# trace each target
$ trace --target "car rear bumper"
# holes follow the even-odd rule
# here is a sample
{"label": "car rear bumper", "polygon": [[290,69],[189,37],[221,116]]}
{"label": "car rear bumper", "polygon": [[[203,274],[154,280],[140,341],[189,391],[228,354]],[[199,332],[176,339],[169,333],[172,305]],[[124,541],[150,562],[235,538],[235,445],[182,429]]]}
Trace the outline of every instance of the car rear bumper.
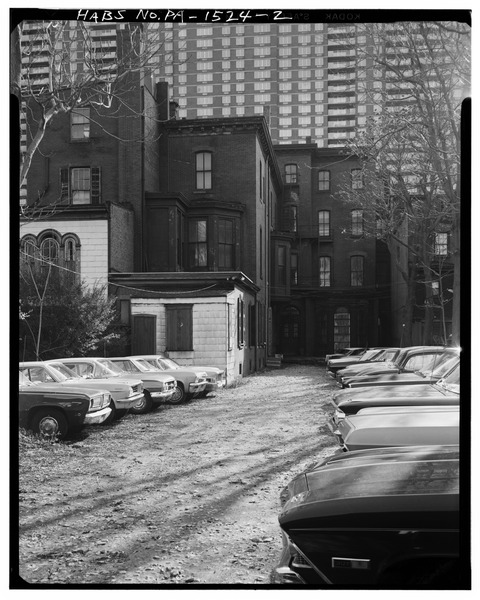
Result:
{"label": "car rear bumper", "polygon": [[88,426],[89,425],[101,424],[108,418],[112,411],[110,407],[106,407],[102,409],[91,413],[86,413],[84,420],[84,425]]}

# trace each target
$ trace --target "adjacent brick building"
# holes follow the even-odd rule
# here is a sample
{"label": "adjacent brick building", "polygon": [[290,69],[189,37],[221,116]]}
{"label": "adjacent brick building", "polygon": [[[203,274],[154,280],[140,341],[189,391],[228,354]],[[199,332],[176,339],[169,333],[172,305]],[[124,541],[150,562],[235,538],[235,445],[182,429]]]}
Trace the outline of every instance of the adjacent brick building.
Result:
{"label": "adjacent brick building", "polygon": [[[152,88],[148,81],[140,80],[132,87],[132,105],[144,105],[155,119],[143,120],[121,113],[113,120],[110,114],[96,113],[94,121],[85,109],[57,119],[36,155],[28,178],[28,205],[41,212],[41,218],[21,220],[22,249],[29,240],[34,253],[55,262],[74,256],[69,268],[90,285],[108,282],[109,293],[117,296],[122,322],[131,330],[131,343],[121,351],[139,354],[165,351],[184,364],[209,363],[226,367],[229,381],[266,367],[267,357],[278,353],[318,357],[341,345],[376,345],[388,339],[388,267],[380,244],[362,231],[364,217],[341,200],[340,188],[352,175],[357,163],[334,149],[319,149],[315,143],[273,147],[266,119],[262,116],[187,120],[176,118],[168,100],[166,83]],[[124,143],[125,138],[143,141]]]}

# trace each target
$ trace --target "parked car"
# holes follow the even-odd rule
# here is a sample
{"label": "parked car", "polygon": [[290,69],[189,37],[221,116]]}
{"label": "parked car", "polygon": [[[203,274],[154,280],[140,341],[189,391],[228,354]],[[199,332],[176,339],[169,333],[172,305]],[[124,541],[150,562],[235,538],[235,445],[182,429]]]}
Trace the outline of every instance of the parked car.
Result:
{"label": "parked car", "polygon": [[464,575],[469,579],[469,562],[464,560],[460,543],[459,493],[459,450],[457,445],[385,448],[337,454],[308,469],[293,479],[281,494],[282,509],[279,517],[283,546],[280,558],[271,576],[272,584],[304,584],[320,588],[395,589],[456,589],[464,585]]}
{"label": "parked car", "polygon": [[347,415],[353,415],[366,408],[397,406],[421,406],[460,405],[460,364],[458,358],[457,361],[446,377],[433,384],[424,383],[423,385],[391,385],[366,387],[343,390],[333,396],[332,401],[335,411],[332,421],[334,426]]}
{"label": "parked car", "polygon": [[204,392],[207,386],[207,374],[203,368],[195,367],[181,367],[171,359],[163,358],[158,355],[143,355],[130,357],[139,361],[148,368],[148,364],[153,370],[171,374],[177,381],[177,386],[176,391],[170,402],[176,404],[186,401],[199,396]]}
{"label": "parked car", "polygon": [[363,374],[345,375],[345,372],[337,372],[336,376],[339,386],[344,387],[354,383],[376,381],[377,376],[389,375],[403,373],[412,373],[421,370],[434,363],[450,352],[453,356],[457,351],[452,348],[448,349],[441,346],[422,346],[405,348],[400,352],[394,361],[380,363],[370,368]]}
{"label": "parked car", "polygon": [[337,353],[329,354],[325,355],[325,362],[331,359],[343,358],[349,356],[355,356],[361,354],[366,351],[364,347],[345,347],[347,348],[342,348],[337,351]]}
{"label": "parked car", "polygon": [[166,402],[170,402],[175,394],[177,385],[176,379],[172,376],[164,372],[148,370],[135,359],[126,357],[114,357],[106,359],[98,357],[98,361],[112,370],[117,372],[121,375],[126,375],[142,381],[144,388],[144,398],[128,411],[135,414],[143,414],[148,412],[160,404]]}
{"label": "parked car", "polygon": [[376,375],[365,373],[357,376],[343,377],[343,385],[339,383],[339,387],[354,389],[362,388],[366,386],[371,387],[375,387],[389,385],[423,385],[436,382],[445,377],[460,363],[460,353],[457,351],[449,351],[447,350],[443,353],[435,356],[422,368],[416,371],[403,371],[399,373],[395,370],[391,373],[385,373]]}
{"label": "parked car", "polygon": [[335,427],[330,426],[341,448],[345,451],[361,450],[371,448],[424,445],[450,445],[459,443],[459,405],[434,405],[422,406],[415,406],[387,406],[367,407],[338,421]]}
{"label": "parked car", "polygon": [[201,397],[205,396],[209,393],[225,387],[227,382],[225,369],[217,367],[193,365],[191,366],[181,365],[165,353],[159,353],[155,355],[144,355],[140,357],[145,360],[155,367],[157,366],[161,366],[161,361],[168,361],[169,366],[175,365],[176,369],[192,368],[200,370],[205,372],[207,376],[207,384],[204,391],[199,393],[198,396]]}
{"label": "parked car", "polygon": [[56,359],[38,363],[33,362],[21,363],[21,368],[31,380],[56,382],[65,385],[80,385],[100,387],[110,392],[112,399],[110,407],[111,413],[105,424],[109,424],[122,417],[143,398],[143,385],[141,381],[129,379],[121,379],[117,375],[91,359],[80,359],[69,358],[65,359]]}
{"label": "parked car", "polygon": [[382,360],[381,356],[383,355],[386,349],[384,348],[375,348],[366,350],[361,354],[354,356],[350,356],[336,359],[332,359],[327,362],[327,374],[334,377],[337,371],[346,367],[354,364],[367,363],[376,360]]}
{"label": "parked car", "polygon": [[60,386],[54,383],[33,383],[20,371],[18,396],[19,408],[19,425],[45,437],[55,437],[62,439],[79,430],[85,425],[101,424],[108,418],[111,412],[110,406],[111,398],[108,391],[76,386]]}

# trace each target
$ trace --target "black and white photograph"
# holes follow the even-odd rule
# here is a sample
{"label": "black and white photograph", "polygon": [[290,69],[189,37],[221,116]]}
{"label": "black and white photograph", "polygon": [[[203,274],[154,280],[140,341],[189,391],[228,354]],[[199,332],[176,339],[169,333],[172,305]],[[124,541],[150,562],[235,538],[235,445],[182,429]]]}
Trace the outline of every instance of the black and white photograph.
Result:
{"label": "black and white photograph", "polygon": [[301,6],[255,8],[127,7],[106,2],[97,7],[9,7],[10,179],[10,263],[11,309],[10,364],[10,590],[101,589],[213,592],[223,590],[277,593],[344,590],[471,590],[471,365],[471,285],[472,10],[454,6],[423,9]]}

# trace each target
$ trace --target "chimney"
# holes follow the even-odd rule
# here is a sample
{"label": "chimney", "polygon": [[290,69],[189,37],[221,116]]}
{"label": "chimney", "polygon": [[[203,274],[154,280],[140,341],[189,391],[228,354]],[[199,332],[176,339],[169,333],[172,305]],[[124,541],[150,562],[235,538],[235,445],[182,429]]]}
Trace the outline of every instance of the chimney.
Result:
{"label": "chimney", "polygon": [[158,110],[158,119],[161,121],[167,121],[170,116],[169,87],[168,82],[161,81],[156,84],[156,99]]}

